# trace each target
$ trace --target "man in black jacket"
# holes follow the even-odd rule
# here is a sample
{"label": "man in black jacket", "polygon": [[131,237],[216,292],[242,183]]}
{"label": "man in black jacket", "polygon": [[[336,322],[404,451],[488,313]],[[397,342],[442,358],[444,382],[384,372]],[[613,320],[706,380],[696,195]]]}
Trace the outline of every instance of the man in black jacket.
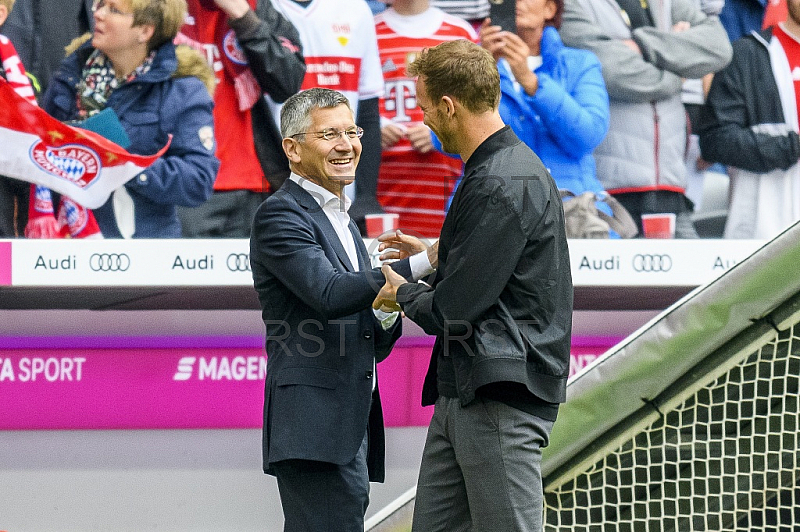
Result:
{"label": "man in black jacket", "polygon": [[74,39],[91,30],[93,26],[92,0],[60,0],[56,2],[49,0],[17,0],[8,19],[2,28],[2,32],[13,42],[29,75],[33,76],[37,94],[44,94],[51,76],[65,57],[65,47]]}
{"label": "man in black jacket", "polygon": [[[421,532],[460,530],[541,530],[542,522],[541,448],[547,445],[559,404],[564,401],[569,365],[573,290],[562,206],[557,186],[537,156],[503,123],[497,110],[500,97],[499,76],[492,56],[476,44],[463,40],[448,42],[424,51],[410,67],[410,75],[417,76],[417,99],[427,125],[438,135],[445,151],[459,154],[465,163],[464,175],[443,225],[438,250],[438,268],[430,287],[420,283],[408,283],[386,266],[383,271],[387,281],[373,306],[390,308],[397,302],[406,315],[436,339],[423,390],[422,405],[436,404],[422,459],[412,528]],[[400,235],[384,242],[400,249],[410,244],[410,238]]]}

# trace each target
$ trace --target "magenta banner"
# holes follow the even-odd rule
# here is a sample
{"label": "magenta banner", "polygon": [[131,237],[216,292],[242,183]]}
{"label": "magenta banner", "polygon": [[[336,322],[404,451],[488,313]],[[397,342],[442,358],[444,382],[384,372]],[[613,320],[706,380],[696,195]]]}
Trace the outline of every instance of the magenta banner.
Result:
{"label": "magenta banner", "polygon": [[[0,430],[61,429],[259,428],[262,422],[263,384],[266,372],[266,358],[259,337],[239,338],[166,338],[130,339],[122,338],[0,339],[0,396]],[[420,407],[421,388],[431,352],[432,337],[402,338],[390,357],[377,367],[386,426],[419,426],[428,424],[433,409]],[[619,340],[606,338],[585,339],[575,338],[571,372],[579,370]]]}

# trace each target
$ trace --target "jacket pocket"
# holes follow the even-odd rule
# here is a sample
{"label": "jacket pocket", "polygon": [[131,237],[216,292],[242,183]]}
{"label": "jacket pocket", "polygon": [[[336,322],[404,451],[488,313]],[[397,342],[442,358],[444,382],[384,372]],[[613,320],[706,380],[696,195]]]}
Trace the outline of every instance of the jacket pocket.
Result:
{"label": "jacket pocket", "polygon": [[162,137],[159,115],[154,112],[148,111],[141,112],[127,112],[120,118],[124,128],[130,137],[131,147],[137,153],[153,153],[159,149],[164,145],[165,141]]}
{"label": "jacket pocket", "polygon": [[305,385],[331,389],[335,389],[338,384],[338,375],[336,371],[330,369],[315,367],[291,367],[282,369],[276,379],[277,386],[301,385]]}

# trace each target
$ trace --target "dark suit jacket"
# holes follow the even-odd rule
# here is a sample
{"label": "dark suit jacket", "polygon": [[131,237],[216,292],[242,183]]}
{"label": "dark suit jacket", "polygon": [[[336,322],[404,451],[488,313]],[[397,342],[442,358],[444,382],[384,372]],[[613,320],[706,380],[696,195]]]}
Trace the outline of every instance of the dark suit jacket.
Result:
{"label": "dark suit jacket", "polygon": [[[371,304],[384,281],[379,269],[370,269],[369,257],[354,223],[349,223],[359,254],[359,272],[354,271],[344,249],[327,217],[313,197],[290,179],[260,206],[255,216],[251,239],[250,262],[266,328],[266,348],[268,359],[265,393],[263,434],[264,472],[271,473],[271,464],[285,459],[305,459],[344,465],[354,458],[369,425],[369,448],[368,463],[371,481],[382,481],[384,477],[384,437],[381,405],[377,387],[373,393],[374,363],[385,359],[402,330],[400,318],[389,331],[384,331],[372,312]],[[408,262],[404,260],[399,272],[409,278]]]}

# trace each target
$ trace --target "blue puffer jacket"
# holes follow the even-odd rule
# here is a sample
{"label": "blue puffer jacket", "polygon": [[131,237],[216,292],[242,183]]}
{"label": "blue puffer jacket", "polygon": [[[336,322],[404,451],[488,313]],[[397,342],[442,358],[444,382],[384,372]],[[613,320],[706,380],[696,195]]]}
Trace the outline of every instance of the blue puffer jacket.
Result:
{"label": "blue puffer jacket", "polygon": [[[176,47],[169,41],[157,49],[153,66],[149,71],[115,90],[107,103],[117,114],[131,141],[128,151],[135,154],[152,155],[166,144],[170,134],[173,138],[168,151],[143,172],[128,182],[124,187],[132,199],[133,213],[128,208],[115,212],[113,198],[120,195],[118,191],[101,207],[93,211],[105,238],[121,238],[120,226],[134,228],[133,238],[175,238],[181,236],[181,226],[176,213],[176,205],[196,206],[204,202],[211,194],[219,163],[216,157],[213,135],[212,98],[202,80],[214,79],[201,55],[186,48],[176,55]],[[43,101],[43,108],[58,120],[67,121],[78,118],[76,93],[82,70],[93,49],[88,41],[64,60],[49,85]]]}
{"label": "blue puffer jacket", "polygon": [[595,162],[592,153],[604,138],[609,126],[609,100],[599,61],[593,53],[564,46],[556,29],[549,26],[544,29],[541,43],[542,65],[535,70],[539,83],[538,91],[530,97],[514,79],[506,60],[499,60],[498,67],[501,78],[501,91],[500,112],[504,122],[538,155],[550,172],[559,189],[567,189],[577,194],[587,191],[601,192],[603,188],[596,176]]}

